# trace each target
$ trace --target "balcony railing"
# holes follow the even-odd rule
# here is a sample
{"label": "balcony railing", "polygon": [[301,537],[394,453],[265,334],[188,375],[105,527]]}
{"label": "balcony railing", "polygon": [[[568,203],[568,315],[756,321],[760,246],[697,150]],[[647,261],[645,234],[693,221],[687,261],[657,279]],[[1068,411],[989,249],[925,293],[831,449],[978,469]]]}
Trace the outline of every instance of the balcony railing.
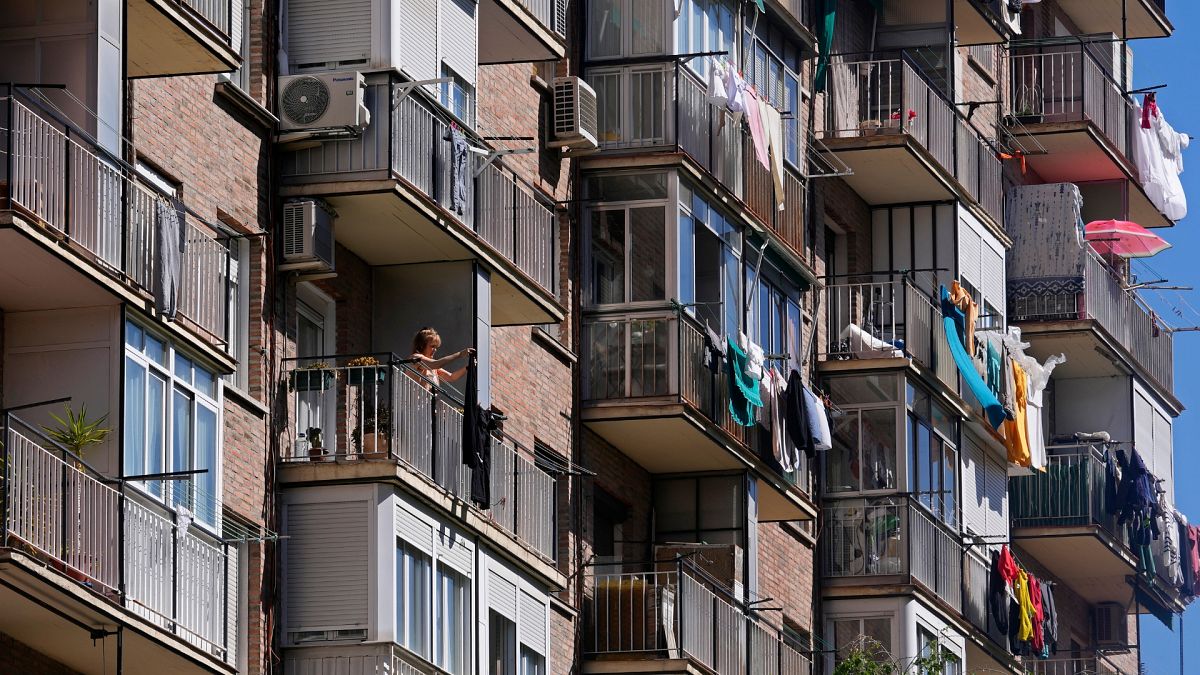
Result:
{"label": "balcony railing", "polygon": [[906,576],[919,583],[957,610],[962,609],[964,590],[963,578],[964,552],[960,536],[948,526],[937,520],[922,506],[903,497],[886,498],[827,507],[824,516],[825,528],[821,535],[825,577],[838,578],[889,576]]}
{"label": "balcony railing", "polygon": [[[464,464],[462,435],[463,403],[457,395],[437,385],[392,354],[371,355],[377,364],[363,365],[365,356],[335,356],[286,360],[285,368],[292,436],[282,460],[291,462],[390,460],[402,462],[459,500],[469,501],[472,469]],[[500,527],[547,559],[552,558],[555,544],[554,478],[534,464],[533,453],[499,431],[492,438],[490,477],[491,495],[490,518]]]}
{"label": "balcony railing", "polygon": [[[0,163],[0,195],[6,198],[7,208],[20,211],[78,248],[99,269],[151,295],[168,260],[159,254],[159,209],[174,209],[170,195],[139,177],[136,170],[99,145],[92,137],[51,109],[37,94],[27,94],[20,88],[8,87],[0,99],[0,146],[6,154],[6,161]],[[185,217],[184,248],[179,256],[178,311],[200,328],[222,341],[226,336],[230,253],[227,238],[196,217]]]}
{"label": "balcony railing", "polygon": [[403,180],[438,205],[448,217],[467,227],[547,291],[555,291],[558,256],[555,209],[529,185],[493,162],[477,173],[470,168],[480,161],[469,152],[468,174],[464,182],[465,198],[456,209],[452,164],[452,144],[446,139],[451,126],[457,125],[476,149],[489,147],[485,141],[427,97],[423,90],[414,90],[401,97],[403,81],[387,73],[369,75],[365,101],[370,111],[371,125],[357,138],[325,141],[315,148],[284,153],[282,175],[291,184],[378,178],[382,174]]}
{"label": "balcony railing", "polygon": [[[728,378],[723,364],[715,373],[706,366],[704,333],[690,317],[672,312],[642,315],[593,316],[585,319],[583,326],[584,347],[586,351],[583,398],[585,403],[609,400],[647,400],[655,399],[685,403],[750,451],[763,458],[771,457],[769,429],[763,426],[744,427],[735,423],[729,410]],[[806,493],[811,493],[811,469],[806,458],[801,453],[801,468],[782,476]]]}
{"label": "balcony railing", "polygon": [[861,138],[907,134],[929,153],[946,174],[953,176],[972,198],[998,222],[1002,222],[1003,194],[1001,161],[988,143],[954,107],[906,55],[903,59],[849,61],[832,63],[829,68],[828,110],[824,121],[817,120],[823,138]]}
{"label": "balcony railing", "polygon": [[811,657],[783,636],[779,630],[760,621],[724,588],[693,567],[682,561],[649,566],[655,571],[605,574],[594,571],[589,577],[592,596],[586,608],[585,649],[588,656],[609,659],[622,655],[641,660],[654,658],[691,659],[719,675],[741,675],[745,673],[778,673],[782,675],[810,675],[812,671]]}
{"label": "balcony railing", "polygon": [[444,675],[445,671],[430,664],[425,659],[394,643],[361,643],[357,644],[325,645],[310,647],[294,647],[283,649],[284,675],[343,674],[369,674],[420,675]]}
{"label": "balcony railing", "polygon": [[566,38],[567,20],[567,6],[568,0],[516,0],[516,2],[530,12],[542,25],[551,30],[561,38]]}
{"label": "balcony railing", "polygon": [[1136,675],[1132,672],[1121,669],[1103,656],[1095,656],[1076,658],[1053,658],[1044,661],[1035,659],[1025,659],[1024,664],[1027,675]]}
{"label": "balcony railing", "polygon": [[[709,103],[704,84],[688,66],[673,61],[592,67],[587,70],[587,79],[597,93],[599,113],[598,122],[601,149],[607,151],[653,150],[684,153],[707,171],[737,198],[769,229],[800,256],[805,252],[804,218],[805,192],[801,176],[789,166],[784,169],[784,210],[777,210],[771,173],[757,161],[750,136],[724,107]],[[807,157],[807,135],[801,132],[797,144],[797,157]]]}
{"label": "balcony railing", "polygon": [[1133,102],[1109,72],[1114,65],[1103,66],[1091,50],[1095,47],[1082,41],[1076,45],[1014,47],[1010,57],[1012,71],[1011,90],[1006,113],[1024,124],[1078,121],[1092,121],[1105,136],[1131,163],[1133,159],[1131,130],[1135,115]]}
{"label": "balcony railing", "polygon": [[1124,529],[1118,525],[1116,516],[1111,513],[1105,494],[1105,463],[1101,448],[1090,446],[1062,446],[1052,449],[1045,472],[1038,472],[1031,476],[1010,477],[1010,504],[1013,528],[1098,526],[1119,542],[1125,540]]}
{"label": "balcony railing", "polygon": [[[1135,291],[1127,290],[1115,273],[1100,257],[1090,250],[1083,250],[1079,253],[1083,259],[1083,278],[1073,280],[1082,282],[1083,290],[1079,292],[1060,283],[1043,286],[1018,279],[1009,292],[1010,320],[1017,322],[1094,320],[1119,344],[1165,389],[1173,391],[1173,333],[1141,299]],[[1073,272],[1065,270],[1063,276],[1068,276]],[[1052,275],[1055,270],[1050,269],[1045,274]]]}
{"label": "balcony railing", "polygon": [[[232,19],[235,3],[231,0],[179,0],[181,4],[201,19],[213,29],[228,43],[232,35]],[[237,11],[242,11],[239,4]],[[243,27],[243,31],[249,28]]]}
{"label": "balcony railing", "polygon": [[949,348],[939,305],[934,303],[929,293],[906,277],[885,281],[837,284],[826,287],[823,305],[828,313],[828,340],[817,354],[821,361],[909,357],[917,361],[936,374],[941,381],[953,390],[958,391],[958,373]]}
{"label": "balcony railing", "polygon": [[[5,419],[0,479],[3,513],[0,524],[0,543],[21,549],[123,606],[161,629],[173,633],[217,658],[229,659],[237,638],[226,621],[227,612],[236,610],[228,571],[237,568],[236,551],[222,540],[187,524],[171,509],[134,493],[122,481],[106,478],[82,460],[10,414]],[[168,497],[167,504],[179,501]]]}

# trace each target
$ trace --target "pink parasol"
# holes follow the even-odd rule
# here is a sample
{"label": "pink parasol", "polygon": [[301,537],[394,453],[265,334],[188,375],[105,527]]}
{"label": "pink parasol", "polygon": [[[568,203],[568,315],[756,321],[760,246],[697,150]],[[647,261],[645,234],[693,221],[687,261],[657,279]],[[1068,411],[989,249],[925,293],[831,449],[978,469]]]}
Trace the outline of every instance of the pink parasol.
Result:
{"label": "pink parasol", "polygon": [[1134,258],[1149,257],[1171,247],[1170,243],[1136,223],[1116,220],[1105,220],[1088,223],[1085,228],[1085,238],[1094,250],[1101,255],[1125,258]]}

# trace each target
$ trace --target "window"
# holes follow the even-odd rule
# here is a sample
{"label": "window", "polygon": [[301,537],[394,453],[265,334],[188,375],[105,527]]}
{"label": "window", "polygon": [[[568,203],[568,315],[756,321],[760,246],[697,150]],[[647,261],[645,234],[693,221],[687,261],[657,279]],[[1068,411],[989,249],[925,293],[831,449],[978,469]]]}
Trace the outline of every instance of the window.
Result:
{"label": "window", "polygon": [[447,64],[443,62],[440,77],[445,79],[440,85],[439,101],[450,112],[469,126],[474,126],[474,89],[469,82],[454,71]]}
{"label": "window", "polygon": [[218,78],[223,79],[233,84],[243,91],[249,92],[250,86],[250,48],[251,14],[249,0],[234,0],[231,6],[233,29],[233,37],[239,40],[238,52],[241,58],[241,66],[232,72],[219,74]]}
{"label": "window", "polygon": [[535,466],[550,475],[553,480],[549,497],[549,507],[550,526],[548,534],[552,537],[551,541],[550,552],[555,563],[560,561],[561,557],[558,527],[559,519],[560,497],[566,492],[565,481],[570,478],[564,472],[565,459],[555,451],[541,442],[535,439],[534,450]]}
{"label": "window", "polygon": [[951,526],[957,525],[958,454],[956,449],[957,437],[957,419],[935,401],[923,390],[910,384],[907,388],[908,412],[908,440],[910,448],[909,491],[927,508],[935,515]]}
{"label": "window", "polygon": [[649,206],[606,208],[593,210],[590,222],[590,260],[589,281],[591,305],[618,304],[666,300],[666,227],[664,206]]}
{"label": "window", "polygon": [[516,626],[514,622],[493,610],[489,612],[489,630],[488,675],[516,675]]}
{"label": "window", "polygon": [[176,350],[173,344],[128,319],[125,325],[125,360],[124,475],[131,476],[168,472],[201,471],[190,478],[167,481],[142,481],[135,484],[147,493],[172,505],[189,509],[198,522],[216,530],[219,522],[218,498],[220,483],[221,390],[215,373]]}
{"label": "window", "polygon": [[663,53],[668,22],[668,4],[661,2],[647,2],[643,0],[588,0],[588,25],[587,48],[588,58],[593,59],[654,55]]}
{"label": "window", "polygon": [[[677,0],[678,17],[675,21],[676,27],[676,54],[687,54],[709,52],[727,52],[729,60],[734,60],[736,56],[735,42],[736,36],[734,25],[736,13],[731,3],[721,0]],[[687,63],[693,70],[702,75],[706,75],[708,67],[717,56],[709,56],[701,58],[690,59]]]}
{"label": "window", "polygon": [[826,491],[830,493],[849,493],[896,489],[896,460],[898,448],[896,409],[891,407],[876,409],[844,409],[845,414],[833,420],[832,437],[833,448],[825,454]]}
{"label": "window", "polygon": [[610,563],[619,561],[621,557],[621,544],[623,525],[628,516],[627,507],[601,488],[595,488],[593,508],[592,546],[595,563]]}
{"label": "window", "polygon": [[[800,122],[803,98],[803,93],[800,84],[801,63],[800,59],[801,49],[797,44],[787,38],[781,30],[762,17],[756,20],[752,14],[745,17],[743,75],[769,103],[788,114],[784,116],[785,161],[798,168],[802,167],[801,156],[803,126]],[[753,35],[748,28],[752,26],[756,26]],[[749,12],[757,11],[750,7]]]}
{"label": "window", "polygon": [[225,376],[225,382],[244,392],[249,392],[249,314],[250,243],[246,238],[230,239],[231,249],[228,292],[228,352],[237,361],[236,372]]}
{"label": "window", "polygon": [[520,649],[521,660],[520,671],[520,675],[545,675],[546,671],[545,657],[526,646],[522,645]]}
{"label": "window", "polygon": [[456,675],[460,675],[469,671],[472,638],[471,623],[471,603],[470,582],[467,577],[443,566],[439,566],[437,577],[437,605],[438,611],[437,622],[437,647],[435,663],[443,669]]}
{"label": "window", "polygon": [[922,671],[922,675],[961,675],[961,662],[956,655],[946,648],[943,642],[926,628],[918,626],[918,643],[920,657],[924,658],[934,655],[934,648],[939,650],[945,663],[939,674],[927,669]]}
{"label": "window", "polygon": [[701,193],[686,186],[680,186],[680,201],[679,296],[685,305],[693,305],[687,310],[702,323],[708,323],[715,331],[735,335],[741,329],[742,293],[741,232],[735,221],[710,204]]}
{"label": "window", "polygon": [[429,556],[403,540],[397,539],[396,584],[398,594],[396,623],[397,629],[397,641],[411,651],[426,658],[430,658],[430,595],[429,587],[432,562]]}
{"label": "window", "polygon": [[654,482],[655,538],[656,543],[680,542],[745,545],[746,516],[744,506],[746,498],[745,481],[742,476],[732,475],[690,478],[663,478]]}
{"label": "window", "polygon": [[877,662],[882,663],[890,660],[892,650],[891,629],[891,617],[869,617],[860,618],[836,619],[832,622],[835,646],[835,664],[845,660],[853,650],[862,650],[868,657]]}

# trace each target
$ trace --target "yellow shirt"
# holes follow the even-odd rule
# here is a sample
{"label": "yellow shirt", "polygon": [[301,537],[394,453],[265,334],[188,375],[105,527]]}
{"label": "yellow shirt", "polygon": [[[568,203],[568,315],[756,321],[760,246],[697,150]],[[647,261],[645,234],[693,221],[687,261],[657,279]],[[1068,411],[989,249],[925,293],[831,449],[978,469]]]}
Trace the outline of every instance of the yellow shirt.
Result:
{"label": "yellow shirt", "polygon": [[1031,467],[1032,460],[1028,436],[1027,415],[1028,394],[1026,373],[1016,360],[1012,360],[1012,366],[1014,384],[1013,401],[1013,409],[1014,419],[1005,421],[1005,438],[1009,462],[1025,467]]}
{"label": "yellow shirt", "polygon": [[1024,641],[1032,640],[1033,635],[1032,619],[1034,612],[1030,594],[1028,574],[1023,570],[1019,570],[1015,589],[1019,606],[1019,616],[1018,639]]}

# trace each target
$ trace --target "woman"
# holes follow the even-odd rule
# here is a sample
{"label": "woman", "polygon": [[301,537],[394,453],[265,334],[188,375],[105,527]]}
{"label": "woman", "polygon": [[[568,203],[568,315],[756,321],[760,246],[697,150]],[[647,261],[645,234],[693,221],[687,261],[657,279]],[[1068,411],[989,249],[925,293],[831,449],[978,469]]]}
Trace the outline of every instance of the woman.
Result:
{"label": "woman", "polygon": [[452,372],[441,367],[461,358],[469,356],[476,351],[472,348],[467,348],[450,355],[440,358],[434,358],[434,354],[441,347],[441,339],[436,330],[430,327],[425,327],[418,331],[413,338],[412,353],[410,357],[415,368],[437,385],[443,382],[452,382],[456,381],[465,375],[467,368],[464,366]]}

